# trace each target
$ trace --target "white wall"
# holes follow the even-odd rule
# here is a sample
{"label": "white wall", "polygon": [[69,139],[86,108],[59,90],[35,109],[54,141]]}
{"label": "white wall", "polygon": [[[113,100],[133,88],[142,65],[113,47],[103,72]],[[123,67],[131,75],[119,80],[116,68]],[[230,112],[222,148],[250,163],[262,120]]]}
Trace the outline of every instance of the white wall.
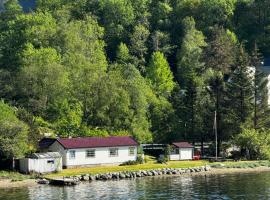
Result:
{"label": "white wall", "polygon": [[[112,148],[118,148],[118,156],[112,157],[110,157],[109,152],[110,147],[107,147],[105,148],[92,148],[74,149],[70,149],[67,151],[66,160],[66,166],[86,165],[90,165],[109,164],[118,164],[131,160],[135,161],[137,157],[137,148],[135,147],[134,155],[132,156],[129,155],[129,147],[111,147]],[[86,155],[86,151],[90,149],[95,149],[95,157],[93,158],[87,158]],[[76,152],[75,155],[75,159],[71,159],[69,154],[71,153],[69,152],[74,150]]]}
{"label": "white wall", "polygon": [[[110,157],[109,155],[109,151],[110,147],[109,147],[103,148],[88,148],[74,149],[64,150],[62,146],[57,142],[55,142],[52,146],[51,144],[50,150],[55,151],[57,151],[63,155],[63,166],[67,166],[67,167],[71,166],[88,165],[110,164],[118,164],[131,160],[136,160],[137,156],[137,147],[135,147],[134,153],[136,153],[132,156],[129,155],[129,146],[121,147],[111,147],[112,148],[118,148],[118,156],[114,157]],[[95,157],[93,158],[87,158],[86,155],[86,151],[90,149],[95,149]],[[74,150],[76,152],[75,155],[75,159],[71,159],[69,154],[71,153],[69,152]]]}
{"label": "white wall", "polygon": [[66,154],[67,150],[65,150],[61,144],[60,145],[58,141],[56,141],[49,147],[48,151],[49,149],[49,152],[59,152],[62,156],[62,160],[63,166],[66,166],[67,164],[67,156]]}
{"label": "white wall", "polygon": [[193,149],[191,148],[182,148],[179,150],[180,154],[180,159],[183,160],[192,160],[193,156]]}
{"label": "white wall", "polygon": [[192,160],[193,158],[193,149],[191,148],[180,148],[179,150],[179,154],[173,153],[171,153],[169,157],[171,161],[172,160]]}
{"label": "white wall", "polygon": [[[47,173],[51,172],[60,171],[62,170],[62,158],[52,158],[40,159],[22,158],[24,159],[20,159],[20,171],[24,173],[29,173],[33,172],[38,173]],[[49,162],[47,161],[52,161],[53,159],[54,163]]]}
{"label": "white wall", "polygon": [[171,159],[169,160],[180,160],[180,155],[178,154],[170,154],[169,158]]}

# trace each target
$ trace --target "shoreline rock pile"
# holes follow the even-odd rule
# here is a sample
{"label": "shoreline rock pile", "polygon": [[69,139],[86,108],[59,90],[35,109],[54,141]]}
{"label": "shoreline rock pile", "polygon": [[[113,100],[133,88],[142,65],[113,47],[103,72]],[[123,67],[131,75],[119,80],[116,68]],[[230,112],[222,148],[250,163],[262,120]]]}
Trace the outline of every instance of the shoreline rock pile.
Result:
{"label": "shoreline rock pile", "polygon": [[97,174],[96,175],[86,174],[73,176],[65,177],[63,178],[69,178],[73,179],[77,181],[95,181],[99,180],[103,181],[110,180],[133,179],[142,177],[155,176],[174,175],[178,175],[191,174],[209,171],[211,170],[211,166],[205,165],[207,166],[188,168],[168,168],[149,170],[129,171],[113,172],[109,173]]}

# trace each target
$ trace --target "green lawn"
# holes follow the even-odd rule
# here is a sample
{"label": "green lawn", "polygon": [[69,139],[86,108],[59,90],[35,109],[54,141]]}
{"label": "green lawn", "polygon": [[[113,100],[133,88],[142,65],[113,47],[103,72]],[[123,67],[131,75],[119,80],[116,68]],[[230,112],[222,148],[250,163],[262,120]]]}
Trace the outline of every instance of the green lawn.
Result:
{"label": "green lawn", "polygon": [[3,171],[5,170],[1,171],[0,172],[0,180],[3,179],[9,179],[13,181],[20,181],[28,179],[33,178],[33,176],[20,174],[19,172],[7,171]]}
{"label": "green lawn", "polygon": [[[261,166],[265,166],[270,167],[270,162],[268,161],[250,161],[230,162],[226,162],[210,163],[207,161],[199,160],[201,161],[171,161],[166,164],[159,164],[153,159],[149,158],[148,160],[150,160],[145,164],[134,165],[120,166],[103,166],[88,168],[83,168],[65,169],[59,173],[55,173],[47,175],[46,174],[46,178],[50,178],[67,176],[71,176],[85,174],[98,174],[111,172],[128,171],[133,171],[146,170],[164,168],[184,168],[195,167],[199,166],[210,165],[216,168],[252,168]],[[218,167],[221,165],[223,167]]]}
{"label": "green lawn", "polygon": [[270,161],[264,160],[261,160],[257,161],[249,161],[233,162],[216,163],[211,163],[210,166],[214,168],[248,168],[265,167],[270,167]]}
{"label": "green lawn", "polygon": [[203,166],[210,163],[207,161],[171,161],[166,164],[158,164],[151,161],[145,164],[134,165],[122,166],[102,166],[89,168],[85,168],[65,169],[58,173],[51,174],[46,176],[48,178],[77,175],[84,174],[95,174],[112,172],[127,171],[131,171],[146,170],[162,168],[187,168],[192,167]]}

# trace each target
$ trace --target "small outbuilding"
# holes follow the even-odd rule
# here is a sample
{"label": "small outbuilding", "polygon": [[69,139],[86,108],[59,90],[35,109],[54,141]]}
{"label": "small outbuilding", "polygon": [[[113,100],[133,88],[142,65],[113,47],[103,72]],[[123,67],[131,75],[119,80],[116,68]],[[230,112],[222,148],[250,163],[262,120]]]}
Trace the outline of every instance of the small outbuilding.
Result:
{"label": "small outbuilding", "polygon": [[58,152],[49,152],[45,153],[35,153],[31,155],[27,158],[20,159],[20,172],[25,173],[39,173],[41,174],[46,173],[57,172],[62,170],[62,155]]}
{"label": "small outbuilding", "polygon": [[194,149],[193,145],[187,142],[177,142],[172,144],[172,147],[169,158],[171,159],[169,160],[191,160],[193,159]]}

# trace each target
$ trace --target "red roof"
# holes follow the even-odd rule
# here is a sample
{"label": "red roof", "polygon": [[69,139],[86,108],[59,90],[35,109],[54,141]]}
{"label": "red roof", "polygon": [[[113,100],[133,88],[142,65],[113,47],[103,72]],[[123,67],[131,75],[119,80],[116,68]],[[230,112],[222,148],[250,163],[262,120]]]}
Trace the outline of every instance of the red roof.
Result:
{"label": "red roof", "polygon": [[174,143],[173,144],[173,145],[179,148],[193,148],[193,145],[189,144],[191,143],[185,142],[176,142]]}
{"label": "red roof", "polygon": [[138,143],[132,137],[128,136],[113,136],[109,137],[93,137],[73,138],[60,138],[56,140],[65,148],[67,149],[86,148],[103,147],[107,147],[126,146],[138,146]]}

